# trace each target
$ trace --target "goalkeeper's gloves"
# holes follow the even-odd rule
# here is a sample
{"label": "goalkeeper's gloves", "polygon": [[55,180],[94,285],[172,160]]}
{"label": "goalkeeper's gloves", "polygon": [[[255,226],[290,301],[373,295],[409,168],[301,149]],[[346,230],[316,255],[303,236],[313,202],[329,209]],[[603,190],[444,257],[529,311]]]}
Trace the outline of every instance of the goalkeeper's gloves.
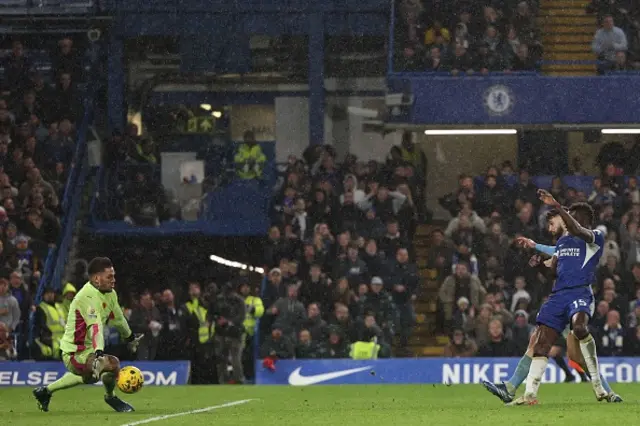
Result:
{"label": "goalkeeper's gloves", "polygon": [[144,334],[138,333],[139,334],[134,334],[132,333],[127,340],[127,346],[129,350],[133,353],[136,353],[141,340],[144,336]]}
{"label": "goalkeeper's gloves", "polygon": [[104,352],[101,350],[96,350],[94,354],[95,358],[92,364],[92,376],[95,381],[99,381],[103,370],[104,370],[106,358],[104,358]]}

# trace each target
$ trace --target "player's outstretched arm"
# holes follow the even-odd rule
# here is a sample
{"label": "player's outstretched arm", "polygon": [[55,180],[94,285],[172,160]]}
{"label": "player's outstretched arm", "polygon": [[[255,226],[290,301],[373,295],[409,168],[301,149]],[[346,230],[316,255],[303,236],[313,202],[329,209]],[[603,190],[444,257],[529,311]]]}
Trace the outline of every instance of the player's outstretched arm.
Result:
{"label": "player's outstretched arm", "polygon": [[538,190],[538,195],[541,201],[545,204],[553,207],[557,209],[561,218],[563,219],[568,233],[583,240],[588,243],[593,243],[595,239],[594,232],[581,226],[576,220],[548,191],[541,189]]}
{"label": "player's outstretched arm", "polygon": [[531,248],[537,251],[547,255],[552,256],[555,252],[555,246],[542,245],[537,243],[533,240],[525,237],[517,237],[515,240],[515,244],[520,247],[527,248]]}
{"label": "player's outstretched arm", "polygon": [[129,339],[132,335],[132,331],[125,316],[119,303],[118,302],[118,298],[114,290],[111,294],[110,303],[110,307],[114,317],[109,319],[109,324],[115,327],[118,331],[120,335],[123,339]]}

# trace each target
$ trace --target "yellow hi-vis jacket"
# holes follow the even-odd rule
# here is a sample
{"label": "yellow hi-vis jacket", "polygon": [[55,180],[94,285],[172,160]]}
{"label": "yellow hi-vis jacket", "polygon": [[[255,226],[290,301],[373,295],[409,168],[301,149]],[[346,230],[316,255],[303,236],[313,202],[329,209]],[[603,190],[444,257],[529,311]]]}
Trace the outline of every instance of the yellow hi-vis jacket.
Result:
{"label": "yellow hi-vis jacket", "polygon": [[[247,335],[252,336],[254,335],[256,322],[257,319],[262,317],[264,313],[264,306],[262,301],[259,297],[251,296],[247,296],[245,299],[246,312],[246,316],[243,324]],[[255,308],[254,314],[251,314],[251,307]]]}
{"label": "yellow hi-vis jacket", "polygon": [[201,344],[207,343],[213,335],[215,330],[214,327],[210,327],[210,325],[207,319],[207,315],[208,311],[203,307],[199,305],[199,301],[196,299],[185,303],[186,307],[189,312],[197,317],[199,323],[198,334],[198,339]]}
{"label": "yellow hi-vis jacket", "polygon": [[35,339],[44,357],[49,357],[59,359],[60,355],[59,346],[60,348],[60,339],[63,337],[65,329],[65,320],[57,308],[42,301],[39,306],[45,314],[46,318],[46,325],[52,335],[52,346],[45,345],[39,338]]}
{"label": "yellow hi-vis jacket", "polygon": [[259,145],[250,146],[247,144],[241,144],[234,158],[234,161],[237,175],[242,179],[250,179],[261,178],[264,164],[266,161],[266,157],[263,153]]}
{"label": "yellow hi-vis jacket", "polygon": [[350,348],[350,357],[355,360],[360,360],[377,359],[380,346],[375,341],[367,342],[359,341],[352,344]]}

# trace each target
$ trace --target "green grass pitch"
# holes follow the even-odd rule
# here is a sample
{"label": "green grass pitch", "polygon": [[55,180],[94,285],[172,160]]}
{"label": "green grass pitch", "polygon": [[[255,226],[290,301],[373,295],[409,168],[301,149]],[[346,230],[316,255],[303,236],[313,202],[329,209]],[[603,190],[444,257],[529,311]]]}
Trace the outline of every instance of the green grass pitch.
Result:
{"label": "green grass pitch", "polygon": [[[95,387],[85,387],[62,391],[53,396],[49,413],[39,413],[29,387],[0,388],[0,425],[54,426],[121,425],[149,424],[154,425],[194,425],[198,424],[263,426],[268,425],[324,425],[364,426],[381,425],[466,425],[518,426],[524,424],[539,426],[551,425],[610,426],[640,425],[640,384],[613,384],[614,389],[626,399],[623,404],[596,403],[589,384],[543,384],[540,391],[540,404],[536,406],[506,407],[479,385],[405,385],[288,387],[282,386],[197,386],[147,387],[135,395],[122,395],[123,399],[135,406],[137,412],[125,414],[115,413],[102,401],[102,389]],[[154,418],[222,405],[228,403],[247,399],[252,400],[242,404],[161,419]]]}

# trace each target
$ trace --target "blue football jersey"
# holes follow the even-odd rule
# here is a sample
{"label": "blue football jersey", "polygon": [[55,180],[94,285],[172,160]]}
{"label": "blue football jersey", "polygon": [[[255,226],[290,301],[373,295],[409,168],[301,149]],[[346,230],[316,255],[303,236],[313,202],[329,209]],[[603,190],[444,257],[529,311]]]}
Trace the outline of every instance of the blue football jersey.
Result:
{"label": "blue football jersey", "polygon": [[553,288],[554,292],[559,290],[591,285],[596,282],[596,272],[598,264],[603,252],[604,242],[604,236],[600,230],[593,230],[594,238],[594,243],[588,243],[577,237],[569,235],[562,236],[557,242],[554,256],[558,257],[557,264],[557,274],[556,281]]}

